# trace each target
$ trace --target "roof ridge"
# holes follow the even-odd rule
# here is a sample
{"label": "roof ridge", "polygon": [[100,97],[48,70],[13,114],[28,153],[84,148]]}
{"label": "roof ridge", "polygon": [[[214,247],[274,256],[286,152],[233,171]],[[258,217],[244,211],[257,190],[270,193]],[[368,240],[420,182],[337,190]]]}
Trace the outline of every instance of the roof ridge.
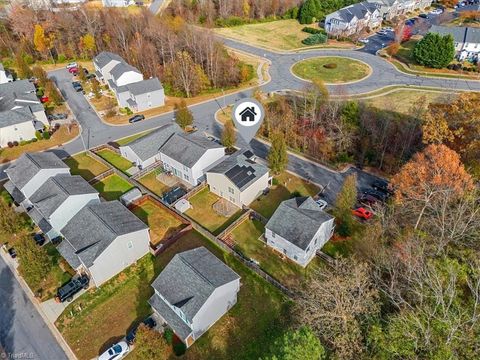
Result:
{"label": "roof ridge", "polygon": [[119,236],[119,235],[106,221],[101,218],[97,212],[93,210],[94,205],[99,205],[112,203],[114,202],[105,202],[103,203],[91,204],[86,206],[88,209],[90,211],[109,229],[113,234]]}
{"label": "roof ridge", "polygon": [[[184,258],[182,253],[178,254],[177,254],[180,258],[182,262],[190,268],[197,274],[206,282],[214,288],[216,288],[216,286],[208,279],[202,274],[188,261]],[[197,249],[192,249],[193,251]]]}

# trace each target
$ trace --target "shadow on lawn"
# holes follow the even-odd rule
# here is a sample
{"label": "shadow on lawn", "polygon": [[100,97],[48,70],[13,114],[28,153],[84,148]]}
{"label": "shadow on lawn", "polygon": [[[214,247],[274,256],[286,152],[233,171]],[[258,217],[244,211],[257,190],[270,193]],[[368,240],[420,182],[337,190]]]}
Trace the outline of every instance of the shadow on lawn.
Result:
{"label": "shadow on lawn", "polygon": [[72,176],[73,175],[79,175],[83,177],[84,179],[88,181],[94,178],[97,175],[93,174],[90,170],[84,168],[80,168],[80,164],[77,160],[72,157],[70,157],[65,159],[64,158],[64,162],[70,167]]}

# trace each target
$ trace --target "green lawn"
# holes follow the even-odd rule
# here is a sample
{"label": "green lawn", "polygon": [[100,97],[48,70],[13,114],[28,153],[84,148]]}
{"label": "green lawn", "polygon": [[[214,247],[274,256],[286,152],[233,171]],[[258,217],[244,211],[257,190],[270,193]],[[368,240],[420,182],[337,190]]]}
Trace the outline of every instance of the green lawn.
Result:
{"label": "green lawn", "polygon": [[108,162],[116,168],[125,173],[126,171],[132,167],[132,163],[128,160],[124,158],[119,154],[109,149],[103,149],[96,152],[97,156],[98,155]]}
{"label": "green lawn", "polygon": [[272,186],[268,194],[260,196],[257,200],[250,204],[251,208],[267,218],[271,217],[281,202],[295,196],[315,196],[319,191],[319,187],[293,175],[286,172],[275,177],[277,184]]}
{"label": "green lawn", "polygon": [[185,213],[187,215],[203,226],[215,235],[220,233],[237,219],[241,215],[242,211],[239,209],[234,215],[229,218],[227,218],[216,213],[212,206],[216,202],[221,198],[210,192],[208,188],[204,189],[189,199],[192,206],[192,208]]}
{"label": "green lawn", "polygon": [[[292,72],[297,76],[303,79],[310,80],[321,80],[326,83],[344,83],[359,80],[369,75],[371,70],[369,66],[362,62],[350,58],[342,57],[317,57],[297,62],[292,68]],[[328,65],[337,66],[334,68],[327,68]]]}
{"label": "green lawn", "polygon": [[147,130],[149,131],[146,131],[126,137],[116,141],[116,143],[120,146],[124,146],[133,141],[148,134],[152,130]]}
{"label": "green lawn", "polygon": [[301,285],[308,277],[314,269],[318,269],[322,264],[319,258],[314,258],[308,266],[304,268],[287,259],[282,259],[279,253],[269,247],[259,238],[265,231],[263,224],[255,220],[247,220],[240,225],[232,232],[231,236],[235,243],[235,248],[246,256],[259,262],[260,266],[264,271],[289,288],[294,288]]}
{"label": "green lawn", "polygon": [[177,253],[201,246],[205,246],[240,275],[242,284],[237,304],[199,339],[184,355],[184,359],[234,359],[257,359],[265,354],[266,347],[282,332],[289,322],[289,312],[290,304],[278,290],[253,273],[232,256],[225,253],[219,248],[196,232],[192,231],[185,235],[158,257],[147,255],[137,263],[95,291],[89,291],[68,307],[56,322],[57,327],[80,360],[85,360],[93,358],[110,345],[123,337],[131,325],[145,318],[151,311],[147,301],[153,292],[150,286],[151,282]]}
{"label": "green lawn", "polygon": [[159,206],[149,199],[140,206],[136,206],[131,211],[136,215],[150,227],[150,236],[152,244],[159,244],[164,239],[176,233],[187,225],[185,224],[165,209]]}
{"label": "green lawn", "polygon": [[91,157],[86,153],[82,153],[66,159],[63,161],[70,167],[72,175],[80,175],[87,180],[90,180],[104,172],[109,169],[107,166]]}
{"label": "green lawn", "polygon": [[97,191],[99,191],[102,197],[107,200],[115,200],[119,199],[122,195],[133,188],[134,186],[130,183],[118,175],[114,174],[104,179],[93,186]]}
{"label": "green lawn", "polygon": [[169,190],[169,187],[163,183],[157,180],[156,176],[158,175],[160,170],[154,170],[139,179],[138,180],[140,184],[141,184],[158,196],[162,196],[163,193]]}

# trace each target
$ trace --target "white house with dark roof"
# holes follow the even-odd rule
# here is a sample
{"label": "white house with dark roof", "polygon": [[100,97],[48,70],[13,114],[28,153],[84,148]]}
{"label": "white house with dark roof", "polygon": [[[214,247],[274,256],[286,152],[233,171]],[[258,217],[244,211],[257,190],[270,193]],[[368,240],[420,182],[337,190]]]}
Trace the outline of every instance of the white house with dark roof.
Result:
{"label": "white house with dark roof", "polygon": [[43,131],[44,127],[49,125],[43,106],[37,97],[34,85],[27,80],[19,80],[21,81],[8,82],[0,84],[0,147],[5,147],[10,142],[28,140],[35,138],[35,132],[38,130]]}
{"label": "white house with dark roof", "polygon": [[120,154],[127,159],[140,168],[145,168],[154,163],[161,160],[160,149],[171,136],[176,133],[182,133],[182,130],[176,123],[172,122],[172,123],[164,125],[149,133],[123,146],[120,146]]}
{"label": "white house with dark roof", "polygon": [[0,62],[0,84],[8,83],[13,81],[13,76],[9,72],[5,70],[4,66]]}
{"label": "white house with dark roof", "polygon": [[189,347],[231,308],[236,304],[238,291],[240,290],[240,276],[204,247],[200,247],[195,249],[176,254],[152,284],[155,294],[150,298],[149,302],[153,309],[185,344]]}
{"label": "white house with dark roof", "polygon": [[267,245],[271,247],[303,267],[307,266],[315,255],[317,250],[321,249],[326,242],[330,239],[333,234],[334,228],[334,217],[319,208],[321,207],[310,197],[299,197],[283,201],[269,220],[265,227],[265,236]]}
{"label": "white house with dark roof", "polygon": [[381,25],[382,17],[379,8],[381,7],[376,3],[372,3],[365,1],[359,3],[353,4],[338,10],[337,11],[326,16],[324,29],[327,33],[334,36],[343,36],[347,37],[360,32],[365,29],[373,29]]}
{"label": "white house with dark roof", "polygon": [[160,149],[160,154],[164,169],[169,172],[194,186],[197,185],[205,180],[205,170],[217,162],[225,156],[225,147],[204,137],[196,135],[191,135],[176,133],[170,137]]}
{"label": "white house with dark roof", "polygon": [[269,186],[270,181],[269,168],[256,162],[254,155],[249,149],[245,151],[240,151],[226,158],[221,162],[207,170],[206,174],[207,182],[211,192],[229,201],[239,207],[247,206],[266,190]]}
{"label": "white house with dark roof", "polygon": [[165,96],[163,86],[157,78],[144,79],[143,74],[136,68],[127,63],[123,58],[116,54],[109,52],[100,52],[93,60],[96,75],[99,80],[108,85],[116,97],[120,107],[127,107],[136,112],[142,111],[165,105]]}
{"label": "white house with dark roof", "polygon": [[456,54],[456,57],[460,60],[464,60],[468,59],[473,60],[477,60],[480,52],[480,29],[472,27],[455,27],[441,26],[433,25],[428,31],[432,33],[437,33],[443,35],[450,35],[453,37]]}
{"label": "white house with dark roof", "polygon": [[25,202],[23,206],[27,209],[27,213],[48,238],[52,239],[60,235],[60,231],[66,224],[73,217],[84,207],[88,204],[100,202],[98,191],[93,188],[85,179],[77,175],[73,176],[69,174],[59,174],[48,178]]}
{"label": "white house with dark roof", "polygon": [[144,223],[118,201],[112,201],[90,204],[86,206],[70,219],[61,232],[64,238],[57,248],[60,253],[71,266],[80,273],[87,273],[96,286],[99,286],[137,261],[149,252],[150,239],[148,226]]}
{"label": "white house with dark roof", "polygon": [[24,153],[11,165],[5,170],[8,180],[4,187],[12,196],[17,204],[22,204],[28,198],[34,194],[50,177],[61,174],[70,174],[70,169],[58,156],[51,152],[39,152],[37,153]]}
{"label": "white house with dark roof", "polygon": [[133,5],[135,5],[135,2],[132,0],[102,0],[102,3],[104,7],[127,7]]}

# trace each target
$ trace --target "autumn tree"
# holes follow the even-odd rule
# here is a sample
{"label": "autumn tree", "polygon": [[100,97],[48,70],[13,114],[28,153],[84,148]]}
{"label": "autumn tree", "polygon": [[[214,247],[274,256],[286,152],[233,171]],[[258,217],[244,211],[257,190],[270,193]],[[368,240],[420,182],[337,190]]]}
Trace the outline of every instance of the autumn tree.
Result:
{"label": "autumn tree", "polygon": [[188,107],[185,100],[183,98],[178,105],[176,107],[176,121],[179,126],[183,129],[185,130],[187,126],[189,126],[193,124],[193,115],[189,108]]}
{"label": "autumn tree", "polygon": [[94,95],[95,99],[100,99],[101,97],[101,89],[99,81],[95,78],[91,80],[91,88]]}
{"label": "autumn tree", "polygon": [[32,71],[28,65],[25,61],[22,54],[18,51],[15,57],[15,65],[18,77],[21,79],[26,79],[31,78],[33,74]]}
{"label": "autumn tree", "polygon": [[275,131],[270,138],[271,142],[271,146],[267,158],[270,168],[273,172],[277,174],[281,172],[286,169],[288,162],[288,158],[286,142],[283,132]]}
{"label": "autumn tree", "polygon": [[421,152],[416,154],[408,163],[403,166],[399,173],[393,177],[391,183],[394,187],[395,191],[395,198],[398,203],[407,202],[412,205],[419,204],[420,208],[415,227],[417,228],[427,207],[431,205],[437,197],[443,197],[447,193],[457,196],[461,196],[468,190],[473,189],[473,182],[471,177],[466,171],[462,163],[458,154],[444,145],[430,145]]}
{"label": "autumn tree", "polygon": [[280,338],[273,343],[271,350],[272,355],[264,359],[266,360],[321,360],[326,358],[326,352],[319,340],[310,328],[303,326],[296,330],[289,330]]}
{"label": "autumn tree", "polygon": [[95,39],[93,35],[89,33],[86,33],[81,39],[81,44],[86,56],[90,57],[94,54],[96,50],[96,46]]}
{"label": "autumn tree", "polygon": [[49,97],[49,101],[53,102],[55,105],[59,105],[63,102],[63,98],[53,81],[49,80],[48,80],[45,86],[45,94]]}
{"label": "autumn tree", "polygon": [[41,24],[36,24],[34,30],[34,35],[33,42],[36,50],[40,53],[44,55],[48,52],[50,52],[54,39],[54,35],[50,34],[49,36],[46,35],[44,29]]}
{"label": "autumn tree", "polygon": [[185,94],[186,97],[196,96],[207,87],[209,82],[207,77],[200,65],[195,63],[189,53],[185,51],[182,51],[177,53],[174,60],[165,66],[165,79],[172,84],[173,88],[178,91]]}
{"label": "autumn tree", "polygon": [[19,238],[15,245],[15,248],[18,254],[21,272],[27,283],[39,285],[49,272],[52,266],[52,263],[45,248],[37,246],[35,242],[32,240],[30,235],[26,234]]}
{"label": "autumn tree", "polygon": [[155,330],[148,328],[145,324],[140,324],[137,331],[136,336],[136,341],[135,345],[136,351],[140,359],[152,359],[165,360],[169,358],[170,354],[170,350],[162,334]]}
{"label": "autumn tree", "polygon": [[84,84],[87,80],[85,71],[83,67],[84,66],[79,65],[77,71],[78,69],[78,74],[77,76],[81,83]]}
{"label": "autumn tree", "polygon": [[14,211],[7,203],[4,199],[0,199],[0,232],[8,234],[7,237],[14,236],[19,233],[26,228],[27,223],[23,217],[19,214]]}
{"label": "autumn tree", "polygon": [[353,257],[335,260],[333,267],[323,267],[319,270],[315,270],[308,285],[301,291],[296,303],[294,314],[297,314],[297,323],[310,327],[320,339],[333,353],[335,359],[348,359],[361,358],[366,348],[364,335],[366,326],[371,319],[379,314],[379,294],[371,275],[371,269],[366,263],[359,261]]}
{"label": "autumn tree", "polygon": [[234,125],[232,121],[228,120],[225,124],[223,129],[222,134],[221,140],[223,145],[224,146],[229,149],[233,148],[235,144],[236,140],[236,133]]}
{"label": "autumn tree", "polygon": [[32,68],[32,73],[34,78],[35,77],[38,81],[38,85],[44,88],[48,80],[48,77],[46,72],[41,66],[37,65]]}

